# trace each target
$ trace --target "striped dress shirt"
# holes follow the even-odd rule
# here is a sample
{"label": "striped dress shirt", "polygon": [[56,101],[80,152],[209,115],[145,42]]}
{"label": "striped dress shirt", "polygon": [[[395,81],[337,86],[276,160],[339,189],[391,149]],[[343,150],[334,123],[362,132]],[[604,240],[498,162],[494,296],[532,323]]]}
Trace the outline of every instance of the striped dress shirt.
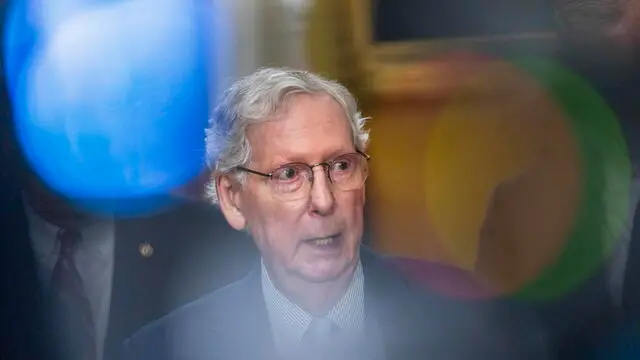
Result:
{"label": "striped dress shirt", "polygon": [[[276,288],[269,275],[263,261],[261,268],[261,276],[262,290],[275,345],[276,353],[283,355],[288,354],[295,350],[315,317],[304,310],[290,300]],[[326,315],[342,332],[359,338],[363,333],[365,319],[364,304],[364,277],[361,263],[359,262],[356,268],[351,282],[345,293]]]}

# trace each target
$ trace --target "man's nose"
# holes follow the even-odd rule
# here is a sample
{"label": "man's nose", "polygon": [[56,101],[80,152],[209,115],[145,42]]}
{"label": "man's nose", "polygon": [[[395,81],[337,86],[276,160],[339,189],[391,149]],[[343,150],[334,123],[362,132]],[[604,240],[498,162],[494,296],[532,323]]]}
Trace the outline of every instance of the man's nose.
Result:
{"label": "man's nose", "polygon": [[335,200],[330,181],[327,175],[326,167],[320,166],[313,169],[313,179],[310,196],[311,206],[312,211],[320,215],[328,215],[332,213],[335,207]]}

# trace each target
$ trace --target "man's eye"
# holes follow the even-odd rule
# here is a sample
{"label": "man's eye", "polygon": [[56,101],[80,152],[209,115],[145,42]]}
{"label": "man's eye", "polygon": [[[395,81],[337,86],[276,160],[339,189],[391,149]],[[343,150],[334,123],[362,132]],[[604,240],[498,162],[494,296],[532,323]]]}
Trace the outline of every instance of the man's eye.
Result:
{"label": "man's eye", "polygon": [[333,165],[333,171],[341,172],[348,171],[352,168],[352,163],[348,160],[339,160],[341,161],[336,161]]}
{"label": "man's eye", "polygon": [[286,167],[280,169],[274,173],[274,179],[278,181],[293,181],[297,180],[300,176],[300,170],[294,167]]}

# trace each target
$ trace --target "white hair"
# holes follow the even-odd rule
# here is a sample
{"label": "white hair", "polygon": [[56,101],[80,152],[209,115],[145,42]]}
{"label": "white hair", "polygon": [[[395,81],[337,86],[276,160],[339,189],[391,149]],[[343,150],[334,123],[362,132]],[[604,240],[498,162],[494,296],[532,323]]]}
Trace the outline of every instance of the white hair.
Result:
{"label": "white hair", "polygon": [[[288,99],[294,94],[328,94],[342,107],[350,124],[355,148],[360,151],[365,151],[369,138],[368,132],[364,127],[367,118],[362,117],[355,98],[345,87],[338,83],[306,71],[283,68],[263,68],[248,76],[240,79],[227,89],[209,122],[205,137],[206,149],[206,162],[212,173],[207,189],[207,197],[214,203],[218,202],[215,180],[217,175],[231,172],[239,166],[247,166],[251,158],[251,147],[246,134],[250,125],[269,120],[284,108]],[[238,173],[238,180],[242,182],[244,173]]]}

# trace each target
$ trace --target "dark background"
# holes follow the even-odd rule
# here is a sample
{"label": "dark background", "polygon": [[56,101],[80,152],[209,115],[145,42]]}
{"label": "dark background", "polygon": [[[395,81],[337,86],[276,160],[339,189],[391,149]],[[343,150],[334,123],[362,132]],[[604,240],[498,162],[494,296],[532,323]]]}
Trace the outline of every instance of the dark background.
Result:
{"label": "dark background", "polygon": [[500,35],[531,32],[546,32],[555,30],[554,21],[554,13],[551,0],[374,0],[372,5],[373,31],[374,42],[420,40],[429,39]]}

